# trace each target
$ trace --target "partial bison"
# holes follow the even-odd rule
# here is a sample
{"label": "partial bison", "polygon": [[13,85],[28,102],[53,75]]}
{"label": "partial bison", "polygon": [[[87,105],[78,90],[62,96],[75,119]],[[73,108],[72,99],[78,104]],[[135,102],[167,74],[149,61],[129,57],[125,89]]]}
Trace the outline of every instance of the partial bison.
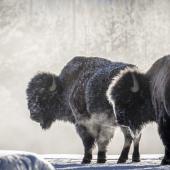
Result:
{"label": "partial bison", "polygon": [[[31,115],[31,119],[38,122],[44,130],[45,129],[49,128],[56,119],[59,120],[68,121],[74,124],[82,140],[84,147],[84,157],[81,163],[90,163],[92,158],[92,150],[95,142],[98,147],[98,156],[97,163],[104,163],[106,160],[106,150],[110,140],[113,136],[115,127],[117,124],[117,120],[126,121],[122,116],[125,110],[132,117],[136,118],[135,113],[139,115],[144,115],[147,109],[151,110],[151,108],[145,108],[144,105],[151,101],[145,100],[145,95],[148,96],[149,89],[143,83],[142,79],[139,80],[147,91],[141,92],[140,88],[137,83],[138,79],[138,72],[136,66],[124,63],[112,62],[105,59],[94,57],[74,57],[64,68],[59,76],[48,73],[40,73],[33,77],[28,86],[27,93],[28,105]],[[121,155],[118,161],[119,163],[124,162],[128,159],[128,153],[132,141],[134,141],[134,146],[133,161],[140,161],[139,152],[139,148],[140,132],[141,126],[138,125],[138,120],[134,123],[137,127],[132,127],[132,131],[125,126],[121,126],[125,137],[125,144]],[[119,85],[114,92],[115,97],[121,96],[123,102],[122,107],[126,109],[118,111],[111,99],[113,90],[112,89],[114,82],[119,79],[120,81]],[[152,115],[149,117],[143,119],[147,121],[154,119]],[[131,103],[131,98],[136,97],[135,103]],[[142,101],[143,106],[138,114],[138,112]],[[113,108],[117,110],[117,113],[113,112]],[[131,107],[133,105],[133,109],[128,111]],[[120,74],[123,79],[120,80]],[[137,119],[141,118],[138,115]],[[140,95],[139,99],[137,96]]]}
{"label": "partial bison", "polygon": [[170,164],[170,55],[163,57],[155,62],[152,66],[147,73],[147,77],[149,78],[150,82],[150,88],[152,101],[155,113],[156,118],[158,125],[158,130],[161,138],[165,147],[165,155],[162,161],[162,164]]}
{"label": "partial bison", "polygon": [[[156,61],[152,66],[145,74],[138,72],[133,72],[133,76],[136,81],[137,90],[133,92],[132,91],[124,90],[130,82],[130,77],[131,77],[130,73],[124,72],[120,73],[118,78],[112,82],[110,86],[109,97],[110,101],[113,105],[117,114],[117,120],[119,124],[127,126],[133,131],[140,131],[141,127],[149,121],[155,121],[158,123],[158,127],[159,133],[165,147],[165,155],[162,161],[162,164],[170,164],[170,55],[162,58]],[[123,83],[126,81],[127,85]]]}

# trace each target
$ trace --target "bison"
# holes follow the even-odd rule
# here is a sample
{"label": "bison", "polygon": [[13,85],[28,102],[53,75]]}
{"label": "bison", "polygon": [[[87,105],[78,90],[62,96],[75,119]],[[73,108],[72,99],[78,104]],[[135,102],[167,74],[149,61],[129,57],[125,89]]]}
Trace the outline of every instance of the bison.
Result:
{"label": "bison", "polygon": [[[108,92],[110,102],[114,107],[117,114],[117,119],[118,123],[127,127],[131,127],[130,128],[134,135],[136,130],[139,133],[143,125],[151,121],[154,121],[158,123],[158,131],[165,147],[165,154],[163,159],[161,165],[170,164],[170,75],[169,77],[170,69],[170,55],[163,57],[155,62],[151,67],[146,73],[141,73],[137,71],[132,70],[132,73],[126,72],[121,72],[116,80],[111,83],[109,93]],[[130,78],[132,75],[136,81],[136,87],[139,87],[134,91],[130,91],[127,85],[133,81]]]}
{"label": "bison", "polygon": [[[149,108],[142,107],[140,111],[139,106],[140,102],[143,102],[143,106],[150,101],[144,100],[146,95],[148,96],[149,87],[146,87],[141,78],[140,80],[144,88],[144,95],[143,91],[133,104],[131,102],[131,98],[138,95],[140,92],[137,81],[138,70],[136,66],[130,64],[118,62],[112,62],[103,58],[93,57],[75,57],[64,67],[59,76],[48,73],[39,73],[32,78],[28,85],[27,91],[28,107],[30,111],[30,115],[31,119],[39,123],[43,129],[48,129],[55,120],[67,121],[75,125],[77,131],[84,145],[84,155],[82,163],[90,163],[92,159],[92,150],[95,143],[98,145],[98,154],[97,163],[104,163],[106,160],[106,152],[109,142],[113,136],[115,128],[118,124],[117,119],[124,121],[122,114],[122,110],[117,110],[119,106],[115,106],[112,101],[113,85],[118,80],[120,81],[120,85],[114,91],[114,95],[121,96],[121,100],[124,102],[122,108],[126,107],[128,113],[129,115],[131,111],[130,117],[134,116],[138,120],[134,123],[137,127],[131,129],[123,125],[121,127],[125,138],[125,142],[123,150],[117,163],[125,162],[128,158],[128,154],[131,143],[134,141],[133,161],[140,161],[139,148],[140,135],[141,126],[138,126],[139,115],[137,117],[133,114],[144,115]],[[147,116],[143,119],[148,121],[154,119],[152,116],[148,117]],[[132,105],[133,109],[128,111],[129,110]],[[121,76],[123,79],[119,80]],[[115,108],[116,112],[114,112]]]}
{"label": "bison", "polygon": [[158,124],[158,131],[163,143],[165,147],[165,154],[161,164],[166,165],[166,164],[170,164],[170,55],[166,55],[168,56],[165,56],[156,61],[148,71],[147,74],[146,74],[150,81],[150,88],[152,103],[154,108],[156,120]]}

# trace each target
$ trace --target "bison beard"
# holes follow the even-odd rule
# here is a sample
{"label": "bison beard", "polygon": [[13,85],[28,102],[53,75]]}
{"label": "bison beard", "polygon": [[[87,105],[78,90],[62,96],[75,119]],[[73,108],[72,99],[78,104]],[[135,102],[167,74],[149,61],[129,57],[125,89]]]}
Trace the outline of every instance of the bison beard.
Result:
{"label": "bison beard", "polygon": [[[109,102],[106,93],[110,92],[108,89],[114,79],[117,79],[121,70],[126,70],[129,72],[127,68],[136,69],[136,67],[130,64],[113,62],[105,59],[94,57],[74,57],[64,68],[59,76],[47,73],[41,73],[32,78],[28,86],[27,92],[28,106],[31,114],[30,118],[39,123],[43,129],[48,129],[56,119],[59,120],[68,121],[74,124],[78,133],[82,140],[84,147],[84,157],[81,163],[90,163],[92,158],[92,150],[95,142],[97,143],[98,149],[98,156],[97,163],[104,163],[106,160],[106,150],[110,140],[113,136],[115,127],[117,123],[116,120],[116,116],[111,104]],[[121,127],[125,137],[125,145],[118,162],[125,162],[128,158],[128,152],[133,139],[134,141],[134,152],[133,161],[139,161],[139,147],[140,133],[135,132],[135,137],[131,136],[131,131],[124,126]],[[124,90],[128,88],[135,92],[137,90],[133,83],[133,80],[130,76],[131,83],[125,80],[124,84],[127,85]]]}

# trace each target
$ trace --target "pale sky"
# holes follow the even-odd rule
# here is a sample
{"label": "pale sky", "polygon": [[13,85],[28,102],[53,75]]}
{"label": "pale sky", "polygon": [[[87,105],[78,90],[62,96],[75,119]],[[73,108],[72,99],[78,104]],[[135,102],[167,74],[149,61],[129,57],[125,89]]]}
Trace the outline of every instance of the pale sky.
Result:
{"label": "pale sky", "polygon": [[[34,76],[38,71],[45,71],[59,74],[64,65],[75,56],[95,56],[107,58],[113,61],[122,61],[138,65],[141,70],[146,71],[156,59],[170,53],[170,1],[168,0],[73,0],[2,0],[0,3],[0,96],[0,150],[5,149],[9,149],[30,151],[40,153],[83,153],[83,146],[79,137],[76,133],[74,126],[66,123],[56,121],[50,130],[43,131],[38,124],[30,120],[28,111],[25,91],[30,78]],[[140,147],[141,153],[163,153],[163,147],[157,131],[156,125],[151,124],[144,129]],[[118,128],[115,136],[109,146],[108,151],[109,154],[120,154],[124,140],[122,134]]]}

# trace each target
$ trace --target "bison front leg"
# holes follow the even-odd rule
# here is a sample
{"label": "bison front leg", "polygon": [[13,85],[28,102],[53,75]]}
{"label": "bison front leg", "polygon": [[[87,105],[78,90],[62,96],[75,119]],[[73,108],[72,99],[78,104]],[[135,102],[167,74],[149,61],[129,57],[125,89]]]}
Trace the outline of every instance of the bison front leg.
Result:
{"label": "bison front leg", "polygon": [[159,129],[159,133],[165,147],[165,154],[163,159],[161,163],[163,165],[170,165],[170,118],[167,116],[160,118],[159,123],[158,121],[159,126],[158,131]]}
{"label": "bison front leg", "polygon": [[131,144],[133,139],[128,128],[124,127],[121,127],[121,129],[124,135],[124,139],[125,139],[123,148],[120,156],[117,163],[124,163],[128,160],[128,156]]}
{"label": "bison front leg", "polygon": [[81,125],[79,125],[75,128],[77,128],[77,132],[78,132],[82,140],[84,147],[84,156],[82,162],[82,164],[86,164],[91,162],[92,158],[92,152],[95,140],[95,139],[90,133],[87,128]]}

